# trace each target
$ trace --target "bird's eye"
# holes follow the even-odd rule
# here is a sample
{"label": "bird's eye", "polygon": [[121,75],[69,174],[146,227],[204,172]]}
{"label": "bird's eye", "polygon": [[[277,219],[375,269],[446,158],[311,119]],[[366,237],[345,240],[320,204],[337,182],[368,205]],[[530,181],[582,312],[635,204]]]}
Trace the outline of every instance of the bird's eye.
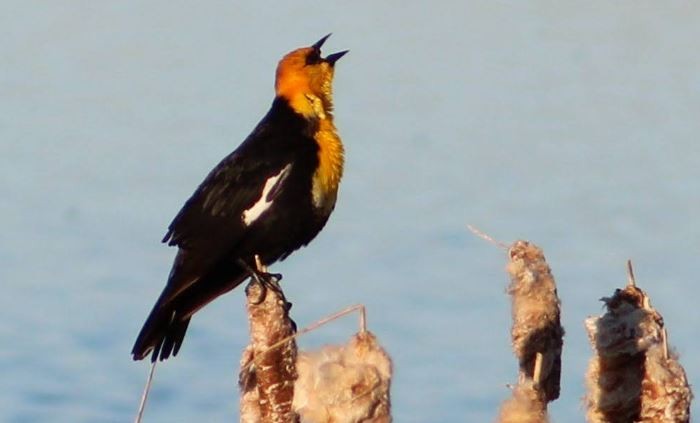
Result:
{"label": "bird's eye", "polygon": [[314,65],[320,63],[321,59],[320,55],[320,51],[317,49],[313,49],[306,57],[306,65]]}

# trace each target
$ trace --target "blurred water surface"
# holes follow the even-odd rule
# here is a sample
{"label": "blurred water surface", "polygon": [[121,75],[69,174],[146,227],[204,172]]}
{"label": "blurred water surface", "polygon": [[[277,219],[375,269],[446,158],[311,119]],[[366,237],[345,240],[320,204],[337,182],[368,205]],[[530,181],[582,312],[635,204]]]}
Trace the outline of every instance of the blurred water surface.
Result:
{"label": "blurred water surface", "polygon": [[[505,294],[504,253],[465,230],[468,222],[505,241],[526,237],[542,246],[557,278],[566,330],[562,398],[551,406],[553,421],[582,421],[583,375],[590,352],[581,321],[602,311],[598,299],[625,283],[625,259],[634,259],[638,279],[664,317],[692,384],[700,377],[698,282],[700,187],[700,57],[698,50],[700,8],[697,3],[588,2],[576,5],[545,2],[446,2],[429,6],[405,2],[169,2],[5,1],[0,14],[0,206],[0,278],[4,292],[0,299],[0,420],[7,422],[131,421],[148,367],[130,360],[131,343],[164,283],[174,251],[158,243],[174,214],[211,167],[241,141],[270,106],[275,65],[281,55],[333,31],[325,51],[352,50],[338,65],[336,77],[336,119],[347,148],[347,167],[336,212],[318,240],[273,270],[283,272],[297,322],[302,326],[351,303],[362,302],[369,306],[369,324],[395,358],[393,401],[396,422],[492,422],[518,371],[509,346],[509,304]],[[195,317],[179,357],[159,366],[145,422],[237,420],[236,367],[248,334],[240,291],[214,302]],[[355,319],[346,319],[302,340],[305,348],[345,340],[355,329]]]}

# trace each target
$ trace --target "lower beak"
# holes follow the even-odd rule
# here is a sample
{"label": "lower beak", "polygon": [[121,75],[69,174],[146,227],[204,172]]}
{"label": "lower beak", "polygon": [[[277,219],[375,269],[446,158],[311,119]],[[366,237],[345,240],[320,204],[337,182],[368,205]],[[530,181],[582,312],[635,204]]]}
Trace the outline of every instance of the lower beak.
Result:
{"label": "lower beak", "polygon": [[327,57],[323,60],[327,62],[332,66],[342,57],[350,50],[346,50],[340,52],[334,53],[327,56]]}

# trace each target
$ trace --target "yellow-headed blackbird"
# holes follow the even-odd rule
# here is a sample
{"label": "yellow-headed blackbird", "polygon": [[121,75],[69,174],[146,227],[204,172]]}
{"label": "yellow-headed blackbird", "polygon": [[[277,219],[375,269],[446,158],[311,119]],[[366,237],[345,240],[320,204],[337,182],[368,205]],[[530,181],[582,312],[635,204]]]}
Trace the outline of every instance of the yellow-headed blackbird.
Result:
{"label": "yellow-headed blackbird", "polygon": [[283,57],[277,68],[275,87],[276,95],[270,110],[243,143],[212,170],[188,200],[170,225],[163,241],[179,247],[166,285],[137,337],[132,353],[135,360],[140,360],[150,354],[152,361],[165,359],[178,353],[192,315],[202,307],[240,284],[250,275],[247,269],[256,267],[254,258],[257,254],[265,265],[285,258],[294,251],[310,242],[324,226],[334,208],[344,163],[343,147],[333,122],[332,82],[335,64],[347,51],[332,54],[322,58],[320,48],[330,34],[311,46],[295,50]]}

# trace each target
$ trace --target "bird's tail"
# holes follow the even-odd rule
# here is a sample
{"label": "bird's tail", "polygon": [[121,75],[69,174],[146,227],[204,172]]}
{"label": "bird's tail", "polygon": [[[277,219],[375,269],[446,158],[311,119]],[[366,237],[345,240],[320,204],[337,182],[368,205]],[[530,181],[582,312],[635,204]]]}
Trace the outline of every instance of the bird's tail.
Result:
{"label": "bird's tail", "polygon": [[142,360],[151,352],[151,361],[164,360],[177,354],[181,346],[192,315],[201,308],[219,296],[231,290],[243,282],[248,276],[247,272],[236,263],[226,263],[181,291],[173,294],[171,289],[173,285],[167,286],[154,306],[138,336],[132,350],[133,360]]}
{"label": "bird's tail", "polygon": [[183,319],[179,316],[177,310],[170,310],[171,307],[161,305],[161,301],[158,301],[149,315],[140,332],[136,340],[132,350],[133,360],[143,360],[150,352],[152,363],[158,359],[164,360],[177,354],[181,346],[191,318],[190,316]]}

